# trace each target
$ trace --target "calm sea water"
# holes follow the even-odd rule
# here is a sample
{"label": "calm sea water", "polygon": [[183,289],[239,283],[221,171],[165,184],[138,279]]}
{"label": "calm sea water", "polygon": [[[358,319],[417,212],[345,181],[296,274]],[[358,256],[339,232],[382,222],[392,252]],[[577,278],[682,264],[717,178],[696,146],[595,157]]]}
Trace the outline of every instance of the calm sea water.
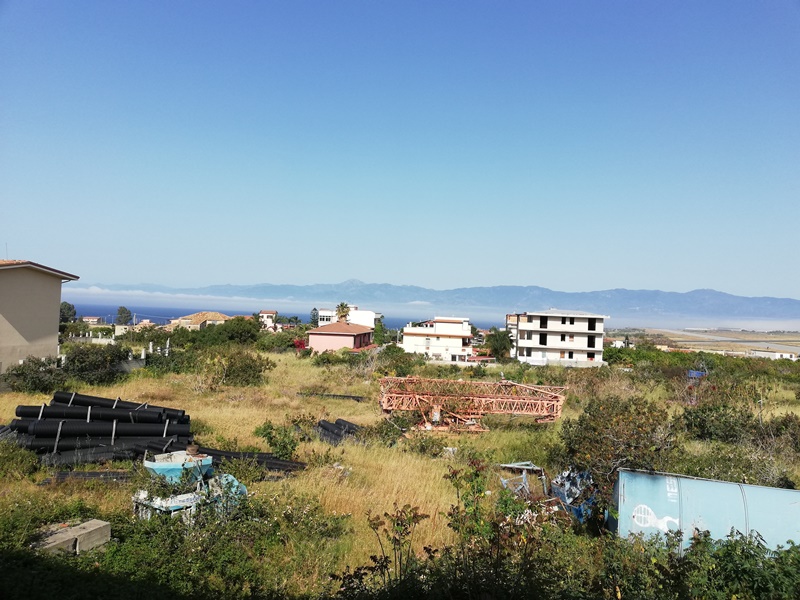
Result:
{"label": "calm sea water", "polygon": [[[252,315],[254,312],[226,309],[217,309],[213,307],[205,306],[176,308],[172,307],[150,307],[129,305],[125,305],[135,316],[136,322],[146,319],[158,324],[168,323],[172,319],[202,311],[216,311],[230,316],[245,315]],[[76,309],[77,316],[95,316],[104,318],[108,324],[114,322],[120,305],[92,304],[77,302],[72,302]],[[387,328],[394,329],[401,328],[408,323],[408,319],[384,317],[383,322]],[[286,317],[297,317],[303,322],[307,323],[310,319],[310,313],[302,314],[281,311],[279,314]]]}

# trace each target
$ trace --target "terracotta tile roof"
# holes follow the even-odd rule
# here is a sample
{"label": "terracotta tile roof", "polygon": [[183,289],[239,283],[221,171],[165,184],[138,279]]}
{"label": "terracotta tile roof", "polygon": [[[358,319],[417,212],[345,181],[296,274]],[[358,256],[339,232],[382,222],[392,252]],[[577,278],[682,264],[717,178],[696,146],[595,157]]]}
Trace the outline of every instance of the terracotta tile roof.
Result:
{"label": "terracotta tile roof", "polygon": [[30,261],[20,260],[0,260],[0,269],[5,269],[27,267],[60,277],[61,279],[71,281],[80,279],[78,276]]}
{"label": "terracotta tile roof", "polygon": [[188,322],[192,325],[199,325],[204,322],[211,321],[226,321],[231,319],[232,317],[225,315],[225,314],[213,311],[203,311],[193,314],[181,317],[175,321],[181,323]]}
{"label": "terracotta tile roof", "polygon": [[271,310],[262,310],[258,313],[261,314],[266,314],[277,315],[277,311]]}
{"label": "terracotta tile roof", "polygon": [[373,343],[374,344],[369,344],[369,345],[358,348],[349,349],[351,353],[355,354],[359,353],[363,351],[369,351],[375,349],[379,347],[378,345]]}
{"label": "terracotta tile roof", "polygon": [[339,322],[335,322],[313,329],[308,332],[310,334],[327,334],[340,335],[342,334],[355,335],[374,331],[373,328],[361,325]]}

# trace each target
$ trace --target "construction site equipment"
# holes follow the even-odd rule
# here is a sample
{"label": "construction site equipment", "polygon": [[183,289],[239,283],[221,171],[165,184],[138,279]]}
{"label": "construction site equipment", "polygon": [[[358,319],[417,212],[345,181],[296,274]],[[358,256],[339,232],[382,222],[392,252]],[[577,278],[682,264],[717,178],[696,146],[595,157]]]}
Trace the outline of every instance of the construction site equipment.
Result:
{"label": "construction site equipment", "polygon": [[418,411],[423,421],[419,427],[423,429],[447,429],[481,431],[485,430],[480,419],[486,414],[504,414],[532,416],[539,422],[548,422],[560,418],[566,387],[519,384],[505,379],[495,382],[436,379],[387,377],[380,380],[381,391],[380,404],[383,412],[402,411]]}

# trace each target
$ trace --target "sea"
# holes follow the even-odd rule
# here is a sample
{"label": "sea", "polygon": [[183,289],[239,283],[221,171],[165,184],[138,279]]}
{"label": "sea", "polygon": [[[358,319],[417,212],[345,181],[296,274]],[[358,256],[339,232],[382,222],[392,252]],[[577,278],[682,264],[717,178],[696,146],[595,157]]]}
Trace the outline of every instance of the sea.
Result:
{"label": "sea", "polygon": [[[212,306],[188,306],[180,308],[172,307],[156,307],[125,304],[124,306],[132,313],[135,322],[140,322],[145,319],[157,324],[165,324],[176,318],[202,311],[215,311],[231,316],[252,315],[255,311],[235,310],[228,308],[219,309]],[[114,323],[120,305],[98,304],[93,304],[77,302],[71,302],[75,307],[77,317],[101,317],[108,324]],[[385,326],[389,329],[399,329],[408,324],[410,319],[384,316],[383,321]],[[279,311],[280,316],[299,318],[301,322],[308,323],[310,319],[310,312],[303,314]]]}

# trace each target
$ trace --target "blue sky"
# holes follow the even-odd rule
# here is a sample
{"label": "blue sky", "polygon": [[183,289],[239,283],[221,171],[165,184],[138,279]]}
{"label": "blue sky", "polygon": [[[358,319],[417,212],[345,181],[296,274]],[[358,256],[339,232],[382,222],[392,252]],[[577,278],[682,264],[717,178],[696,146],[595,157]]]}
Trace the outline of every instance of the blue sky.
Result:
{"label": "blue sky", "polygon": [[223,283],[331,283],[352,279],[445,289],[496,285],[536,285],[569,292],[618,288],[684,291],[705,287],[745,296],[800,297],[797,258],[800,211],[800,2],[470,1],[115,2],[0,1],[0,250],[5,258],[32,260],[79,275],[84,283],[150,283],[192,287]]}

